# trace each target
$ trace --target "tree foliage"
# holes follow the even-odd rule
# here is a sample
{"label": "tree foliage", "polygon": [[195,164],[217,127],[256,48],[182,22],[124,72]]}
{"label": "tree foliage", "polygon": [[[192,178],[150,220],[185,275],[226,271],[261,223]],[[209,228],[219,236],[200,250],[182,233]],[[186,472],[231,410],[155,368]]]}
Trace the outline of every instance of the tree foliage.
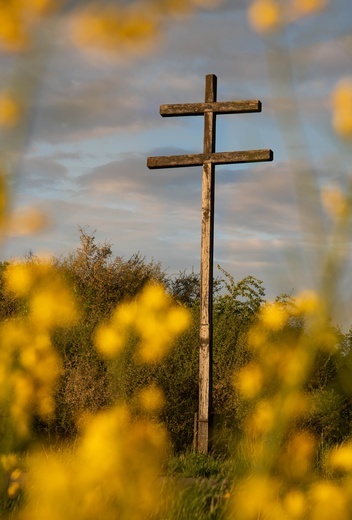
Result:
{"label": "tree foliage", "polygon": [[[73,289],[80,306],[80,319],[76,323],[53,331],[54,344],[63,361],[63,371],[55,393],[56,417],[49,425],[37,417],[37,431],[55,438],[66,438],[76,434],[80,418],[86,413],[102,410],[116,400],[131,399],[147,384],[157,385],[165,394],[165,405],[160,417],[166,423],[175,451],[184,451],[192,445],[193,437],[194,415],[198,407],[199,305],[199,273],[182,271],[173,278],[167,277],[159,262],[147,261],[139,252],[126,260],[119,256],[113,257],[111,243],[97,243],[94,234],[80,228],[80,246],[68,255],[53,258],[53,263]],[[214,280],[213,337],[213,415],[221,418],[222,429],[240,427],[248,412],[248,406],[239,393],[236,382],[241,370],[253,360],[253,353],[248,347],[248,333],[255,325],[267,303],[262,281],[250,275],[239,281],[219,266],[222,276]],[[149,282],[162,283],[176,304],[189,308],[192,318],[191,326],[178,338],[167,356],[158,364],[141,364],[136,357],[137,338],[131,334],[123,352],[114,360],[103,359],[94,346],[94,335],[98,324],[107,322],[118,304],[132,300]],[[318,350],[305,387],[314,404],[304,425],[329,442],[343,439],[348,433],[351,423],[350,397],[352,389],[348,375],[352,363],[351,344],[352,333],[344,334],[331,325],[331,331],[338,339],[335,352]],[[285,325],[285,342],[295,342],[306,328],[305,320],[295,312],[295,298],[291,295],[284,294],[277,297],[275,304],[290,316]],[[26,299],[4,290],[4,271],[11,262],[1,264],[0,281],[1,317],[5,319],[20,315],[25,316],[28,311]],[[281,340],[283,333],[273,329],[270,334],[273,345]],[[22,261],[33,266],[41,262],[30,254]]]}

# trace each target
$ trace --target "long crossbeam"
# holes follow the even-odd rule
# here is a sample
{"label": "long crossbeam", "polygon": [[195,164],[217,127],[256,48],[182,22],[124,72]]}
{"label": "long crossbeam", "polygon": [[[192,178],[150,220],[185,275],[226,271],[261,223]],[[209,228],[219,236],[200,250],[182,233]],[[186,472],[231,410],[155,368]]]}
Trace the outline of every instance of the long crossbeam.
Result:
{"label": "long crossbeam", "polygon": [[186,155],[164,156],[149,157],[147,160],[147,165],[149,169],[173,168],[195,166],[200,166],[206,163],[211,163],[215,165],[225,164],[246,163],[269,161],[273,161],[273,154],[271,149],[264,149],[262,150],[241,151],[235,152],[221,152],[209,154],[194,154]]}
{"label": "long crossbeam", "polygon": [[249,163],[273,160],[273,153],[271,149],[228,152],[215,152],[216,115],[226,114],[260,112],[262,107],[260,100],[229,101],[223,102],[217,102],[217,77],[211,74],[205,77],[205,103],[168,104],[160,106],[160,114],[164,117],[186,116],[191,115],[197,116],[204,115],[204,130],[203,153],[197,154],[149,157],[147,161],[148,168],[152,169],[202,166],[202,217],[200,311],[199,382],[199,396],[196,447],[199,452],[207,453],[209,446],[209,429],[212,410],[212,338],[213,334],[212,321],[213,295],[213,261],[215,164]]}

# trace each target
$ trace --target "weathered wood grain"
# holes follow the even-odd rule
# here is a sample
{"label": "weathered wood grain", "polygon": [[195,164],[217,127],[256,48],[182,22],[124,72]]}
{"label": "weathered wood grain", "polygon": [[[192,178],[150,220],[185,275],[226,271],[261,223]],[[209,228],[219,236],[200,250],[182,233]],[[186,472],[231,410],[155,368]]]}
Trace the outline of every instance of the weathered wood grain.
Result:
{"label": "weathered wood grain", "polygon": [[177,116],[202,115],[207,112],[212,112],[216,114],[227,114],[244,113],[261,112],[262,106],[260,100],[242,100],[240,101],[208,102],[202,103],[167,104],[160,105],[160,115],[163,117],[175,117]]}
{"label": "weathered wood grain", "polygon": [[[212,369],[213,321],[212,317],[213,301],[213,263],[214,217],[215,163],[208,161],[204,161],[204,157],[210,157],[215,153],[216,131],[216,114],[210,111],[204,113],[203,167],[202,172],[202,212],[201,245],[200,294],[200,321],[199,370],[198,430],[197,437],[197,452],[207,453],[209,448],[209,429],[212,405]],[[217,89],[217,79],[215,75],[207,75],[205,82],[205,103],[216,103]]]}
{"label": "weathered wood grain", "polygon": [[217,164],[229,164],[259,162],[267,162],[273,160],[273,151],[270,149],[262,149],[260,150],[241,151],[231,152],[222,152],[184,155],[166,156],[161,156],[149,157],[147,160],[147,166],[149,169],[170,168],[200,166],[206,163]]}

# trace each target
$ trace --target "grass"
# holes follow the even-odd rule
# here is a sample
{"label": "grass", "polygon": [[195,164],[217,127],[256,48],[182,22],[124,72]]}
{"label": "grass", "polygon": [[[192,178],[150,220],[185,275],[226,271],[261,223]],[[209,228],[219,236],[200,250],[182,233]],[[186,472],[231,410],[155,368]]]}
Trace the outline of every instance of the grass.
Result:
{"label": "grass", "polygon": [[166,476],[164,490],[169,504],[167,508],[167,515],[163,520],[187,520],[191,519],[202,520],[224,520],[227,516],[227,509],[229,494],[229,481],[228,474],[229,462],[213,454],[208,455],[190,451],[180,455],[170,457],[165,468]]}
{"label": "grass", "polygon": [[189,478],[198,478],[202,477],[204,478],[215,477],[222,473],[224,462],[210,454],[208,455],[200,453],[191,452],[187,452],[178,456],[170,457],[167,463],[166,472],[167,476]]}

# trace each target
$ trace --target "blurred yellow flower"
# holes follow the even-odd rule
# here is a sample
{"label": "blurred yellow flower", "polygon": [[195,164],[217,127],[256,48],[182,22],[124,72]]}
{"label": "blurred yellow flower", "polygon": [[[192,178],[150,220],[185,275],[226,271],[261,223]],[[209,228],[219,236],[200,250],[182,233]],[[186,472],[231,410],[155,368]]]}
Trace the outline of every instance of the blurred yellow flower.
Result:
{"label": "blurred yellow flower", "polygon": [[55,10],[58,10],[61,4],[63,3],[62,0],[22,0],[24,6],[26,4],[27,9],[39,15],[42,15]]}
{"label": "blurred yellow flower", "polygon": [[271,518],[277,518],[276,516],[272,516],[277,506],[279,485],[276,480],[266,475],[251,475],[239,488],[234,490],[233,510],[235,517],[244,520],[253,520]]}
{"label": "blurred yellow flower", "polygon": [[334,130],[341,136],[345,138],[352,138],[352,77],[340,79],[332,93],[332,122]]}
{"label": "blurred yellow flower", "polygon": [[348,216],[348,205],[346,197],[338,186],[334,186],[330,185],[332,186],[324,187],[321,191],[321,197],[323,206],[327,214],[334,220]]}
{"label": "blurred yellow flower", "polygon": [[274,403],[268,400],[264,399],[257,404],[253,413],[248,418],[246,422],[247,427],[246,429],[248,434],[263,434],[269,431],[272,427],[274,423],[275,415],[275,407]]}
{"label": "blurred yellow flower", "polygon": [[267,339],[267,331],[265,330],[261,327],[257,326],[254,326],[249,330],[248,335],[248,343],[249,347],[253,348],[253,350],[258,350],[263,347],[266,343]]}
{"label": "blurred yellow flower", "polygon": [[316,440],[312,434],[304,430],[293,435],[289,442],[282,460],[282,468],[289,478],[301,479],[312,469],[312,465],[314,462],[315,453],[317,444]]}
{"label": "blurred yellow flower", "polygon": [[254,398],[262,389],[264,376],[262,370],[259,365],[252,363],[243,368],[237,373],[234,375],[233,382],[234,385],[245,398],[250,399]]}
{"label": "blurred yellow flower", "polygon": [[116,329],[111,326],[102,324],[97,329],[95,333],[94,340],[95,345],[98,351],[105,355],[109,357],[116,355],[120,351],[124,344],[124,338]]}
{"label": "blurred yellow flower", "polygon": [[285,324],[287,320],[288,316],[286,310],[281,306],[277,304],[273,303],[273,304],[265,304],[261,310],[260,317],[262,322],[264,326],[270,330],[278,330],[282,328]]}
{"label": "blurred yellow flower", "polygon": [[13,52],[23,50],[28,43],[28,37],[26,29],[21,16],[21,7],[16,0],[7,0],[7,2],[2,2],[1,6],[0,29],[0,45],[4,50]]}
{"label": "blurred yellow flower", "polygon": [[32,270],[30,266],[23,263],[11,263],[6,269],[4,278],[5,280],[5,289],[13,293],[17,296],[23,296],[27,295],[32,288],[35,280]]}
{"label": "blurred yellow flower", "polygon": [[139,395],[139,401],[142,408],[147,412],[158,412],[164,406],[165,402],[164,396],[162,390],[156,386],[152,385],[154,386],[149,386],[142,389]]}
{"label": "blurred yellow flower", "polygon": [[139,297],[139,301],[142,307],[145,307],[145,309],[151,309],[155,311],[161,310],[168,304],[170,300],[165,291],[161,285],[153,284],[148,284],[143,290]]}
{"label": "blurred yellow flower", "polygon": [[190,324],[190,316],[188,312],[182,307],[173,307],[168,311],[167,318],[167,326],[172,333],[177,334],[181,333],[187,329]]}
{"label": "blurred yellow flower", "polygon": [[147,48],[147,44],[153,40],[158,31],[158,25],[156,17],[152,17],[147,10],[140,3],[138,9],[134,6],[124,6],[120,3],[119,7],[106,6],[101,9],[93,8],[78,12],[72,24],[72,37],[74,41],[78,46],[99,48],[115,51],[122,53],[131,50],[137,50],[144,52]]}
{"label": "blurred yellow flower", "polygon": [[292,8],[294,13],[299,16],[303,16],[313,14],[325,8],[327,4],[327,0],[292,0]]}
{"label": "blurred yellow flower", "polygon": [[[170,14],[175,13],[181,14],[188,13],[192,10],[193,4],[197,4],[197,0],[152,0],[151,4],[155,9],[156,12],[160,11],[161,13],[165,12]],[[201,2],[203,0],[198,0]]]}
{"label": "blurred yellow flower", "polygon": [[295,419],[304,415],[309,411],[310,405],[307,395],[299,391],[295,391],[291,390],[285,397],[282,402],[280,411],[281,415],[284,419]]}
{"label": "blurred yellow flower", "polygon": [[20,483],[16,480],[11,482],[10,483],[8,487],[7,492],[7,493],[9,497],[13,497],[17,494],[20,489]]}
{"label": "blurred yellow flower", "polygon": [[274,0],[254,0],[248,10],[248,16],[249,22],[252,28],[257,31],[263,33],[271,31],[275,29],[279,26],[282,21],[282,13],[280,5],[278,1]]}
{"label": "blurred yellow flower", "polygon": [[118,305],[112,315],[110,323],[100,326],[97,330],[95,338],[96,345],[99,350],[107,355],[114,355],[118,353],[127,339],[129,332],[136,333],[140,340],[137,356],[142,362],[157,362],[165,355],[175,338],[189,326],[190,320],[188,311],[183,307],[175,304],[162,286],[157,284],[148,284],[133,301]]}
{"label": "blurred yellow flower", "polygon": [[139,361],[146,363],[154,363],[158,362],[165,356],[167,349],[168,343],[168,339],[160,336],[147,340],[145,339],[141,341],[137,357]]}
{"label": "blurred yellow flower", "polygon": [[308,505],[307,499],[301,491],[297,490],[292,490],[287,493],[283,499],[283,503],[284,509],[288,516],[288,518],[293,520],[296,519],[298,520],[303,518],[306,513]]}
{"label": "blurred yellow flower", "polygon": [[321,480],[312,486],[310,493],[311,503],[311,513],[310,518],[313,520],[330,520],[334,519],[345,520],[350,520],[350,513],[347,494],[344,491],[338,484],[331,482]]}
{"label": "blurred yellow flower", "polygon": [[53,395],[53,391],[62,370],[61,360],[53,347],[50,333],[53,328],[73,324],[77,318],[77,307],[74,298],[60,274],[50,262],[45,262],[36,259],[26,262],[12,262],[6,268],[4,274],[5,289],[19,297],[27,297],[26,305],[22,314],[1,324],[0,334],[2,343],[1,356],[1,368],[8,372],[7,377],[3,377],[1,393],[0,395],[2,406],[9,410],[13,425],[18,435],[24,437],[29,435],[32,416],[36,415],[46,420],[52,415],[55,405]]}
{"label": "blurred yellow flower", "polygon": [[74,323],[77,317],[77,310],[70,292],[65,288],[54,282],[52,285],[37,291],[32,297],[30,303],[30,318],[39,325],[50,328],[57,326],[62,326]]}
{"label": "blurred yellow flower", "polygon": [[15,126],[19,122],[21,113],[20,106],[16,99],[11,93],[7,92],[2,92],[0,95],[0,126],[11,127]]}
{"label": "blurred yellow flower", "polygon": [[293,348],[283,347],[279,364],[279,375],[284,383],[285,384],[294,387],[301,384],[305,380],[308,367],[309,367],[309,354],[306,348]]}
{"label": "blurred yellow flower", "polygon": [[31,32],[35,32],[35,24],[41,17],[59,9],[62,2],[59,0],[5,0],[1,5],[0,30],[0,44],[4,50],[12,52],[22,51],[28,46],[31,39]]}
{"label": "blurred yellow flower", "polygon": [[334,469],[346,471],[352,471],[352,442],[348,442],[338,446],[337,446],[330,451],[328,458],[328,462],[330,466]]}
{"label": "blurred yellow flower", "polygon": [[48,215],[39,209],[34,207],[29,207],[9,215],[5,222],[5,231],[7,236],[24,236],[36,233],[44,229],[49,223]]}
{"label": "blurred yellow flower", "polygon": [[318,294],[314,291],[310,290],[304,290],[299,293],[295,299],[295,309],[298,314],[316,314],[322,307]]}
{"label": "blurred yellow flower", "polygon": [[137,303],[134,301],[127,303],[122,303],[118,305],[112,316],[112,321],[115,326],[127,327],[132,326],[137,318],[139,312]]}

